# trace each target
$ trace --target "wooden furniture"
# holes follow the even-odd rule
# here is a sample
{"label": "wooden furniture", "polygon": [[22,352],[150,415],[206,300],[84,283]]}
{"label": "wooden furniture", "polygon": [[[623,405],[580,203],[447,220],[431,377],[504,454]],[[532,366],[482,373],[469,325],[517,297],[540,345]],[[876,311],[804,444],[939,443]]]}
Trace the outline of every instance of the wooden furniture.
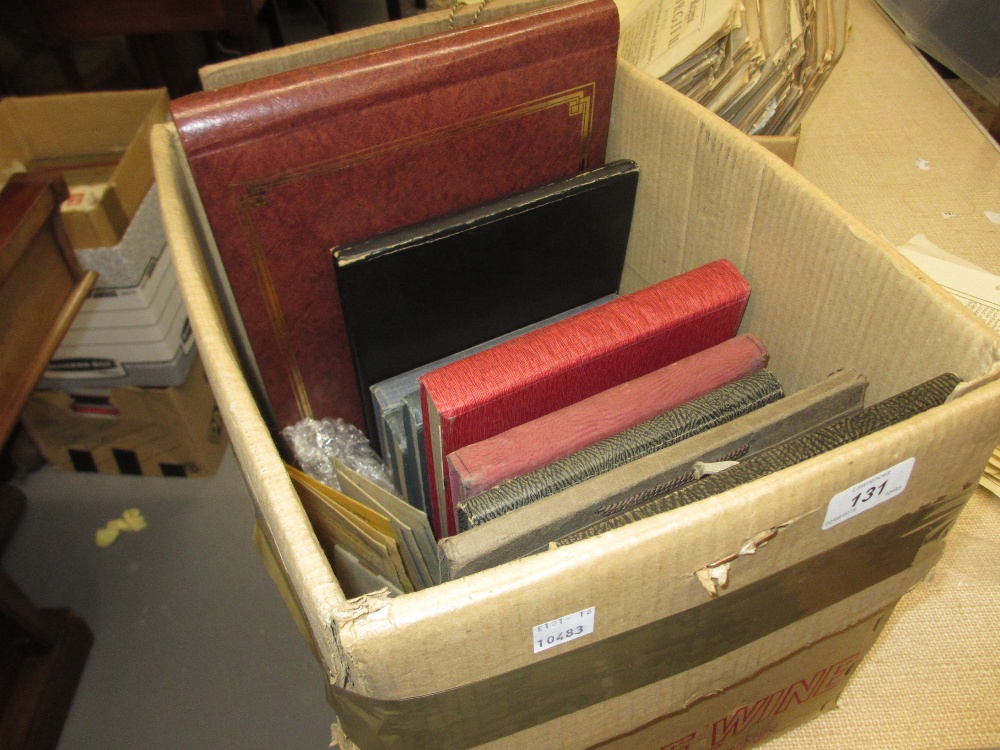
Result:
{"label": "wooden furniture", "polygon": [[64,235],[58,216],[59,204],[69,195],[62,177],[24,175],[15,175],[0,193],[0,394],[4,395],[0,408],[0,443],[5,442],[16,422],[22,408],[96,279],[96,272],[84,273],[79,266],[75,255]]}
{"label": "wooden furniture", "polygon": [[[0,193],[0,395],[0,444],[5,443],[16,423],[20,412],[56,347],[96,280],[96,272],[82,272],[62,230],[58,208],[68,194],[63,178],[49,175],[15,175]],[[94,637],[85,621],[71,609],[37,609],[4,571],[0,570],[0,747],[22,750],[54,750]],[[4,534],[9,533],[25,502],[22,494],[11,486],[0,485],[0,517],[4,517]]]}
{"label": "wooden furniture", "polygon": [[[204,33],[211,56],[218,57],[221,52],[216,34],[227,33],[240,54],[256,51],[257,16],[265,22],[273,47],[283,46],[284,41],[275,0],[117,0],[27,0],[26,5],[32,13],[43,37],[54,47],[61,68],[71,90],[83,90],[83,83],[72,56],[70,42],[75,39],[106,36],[124,36],[146,87],[166,86],[173,97],[189,92],[184,80],[178,75],[176,53],[169,36],[187,32]],[[332,31],[336,31],[336,11],[333,0],[324,0],[327,19]]]}

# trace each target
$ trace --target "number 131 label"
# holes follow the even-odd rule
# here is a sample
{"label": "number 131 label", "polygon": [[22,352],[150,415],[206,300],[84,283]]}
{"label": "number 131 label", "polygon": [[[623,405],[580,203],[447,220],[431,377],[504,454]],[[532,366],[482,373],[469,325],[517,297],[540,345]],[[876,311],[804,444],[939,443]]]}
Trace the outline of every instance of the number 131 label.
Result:
{"label": "number 131 label", "polygon": [[594,632],[595,607],[590,608],[558,618],[533,628],[533,644],[535,653],[563,644]]}
{"label": "number 131 label", "polygon": [[826,530],[882,503],[899,494],[906,488],[915,459],[910,458],[834,496],[829,504],[822,528]]}

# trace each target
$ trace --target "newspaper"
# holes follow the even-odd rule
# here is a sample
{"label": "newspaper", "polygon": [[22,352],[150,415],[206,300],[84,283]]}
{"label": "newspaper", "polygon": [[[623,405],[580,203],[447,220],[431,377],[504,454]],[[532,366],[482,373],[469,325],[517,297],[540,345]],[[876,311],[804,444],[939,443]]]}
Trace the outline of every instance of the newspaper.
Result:
{"label": "newspaper", "polygon": [[[1000,334],[1000,278],[948,253],[932,243],[923,235],[917,235],[905,245],[898,248],[912,263],[961,302]],[[980,485],[1000,498],[1000,445],[994,451],[980,479]]]}
{"label": "newspaper", "polygon": [[729,33],[738,15],[738,0],[616,0],[621,21],[619,55],[657,77],[663,76],[703,47]]}
{"label": "newspaper", "polygon": [[951,256],[932,245],[923,235],[918,235],[898,249],[913,263],[1000,334],[1000,277]]}
{"label": "newspaper", "polygon": [[774,135],[795,134],[804,112],[844,50],[847,34],[847,0],[616,0],[621,18],[620,55],[749,134]]}

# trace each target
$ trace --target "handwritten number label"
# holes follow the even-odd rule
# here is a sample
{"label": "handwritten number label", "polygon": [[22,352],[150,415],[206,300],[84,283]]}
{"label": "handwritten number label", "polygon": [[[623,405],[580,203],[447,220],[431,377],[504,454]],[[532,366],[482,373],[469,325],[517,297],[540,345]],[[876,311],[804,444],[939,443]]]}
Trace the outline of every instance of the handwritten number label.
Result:
{"label": "handwritten number label", "polygon": [[851,503],[852,508],[856,508],[859,501],[863,503],[867,502],[872,499],[881,497],[888,483],[888,479],[877,486],[871,485],[867,487],[865,491],[859,493],[852,498]]}
{"label": "handwritten number label", "polygon": [[533,642],[534,654],[587,635],[593,633],[594,627],[595,608],[591,607],[533,627]]}
{"label": "handwritten number label", "polygon": [[829,503],[822,528],[827,530],[898,495],[906,488],[915,460],[910,458],[835,495]]}

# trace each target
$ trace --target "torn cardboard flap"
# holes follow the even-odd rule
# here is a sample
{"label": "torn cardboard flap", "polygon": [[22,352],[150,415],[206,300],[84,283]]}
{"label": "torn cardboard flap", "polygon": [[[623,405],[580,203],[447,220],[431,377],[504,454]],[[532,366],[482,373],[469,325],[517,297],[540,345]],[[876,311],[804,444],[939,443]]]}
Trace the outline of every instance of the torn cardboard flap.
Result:
{"label": "torn cardboard flap", "polygon": [[343,627],[347,624],[360,618],[366,617],[382,610],[388,605],[392,597],[387,588],[356,597],[345,601],[336,607],[333,612],[334,621],[338,627]]}
{"label": "torn cardboard flap", "polygon": [[771,528],[758,534],[744,542],[739,551],[696,571],[695,575],[701,584],[712,597],[717,596],[721,589],[728,587],[731,564],[740,557],[755,554],[759,548],[765,545],[777,536],[778,532],[789,524],[783,524],[782,526]]}
{"label": "torn cardboard flap", "polygon": [[706,567],[696,571],[696,575],[699,581],[706,590],[712,596],[718,596],[720,589],[725,589],[728,584],[731,562],[727,562]]}

